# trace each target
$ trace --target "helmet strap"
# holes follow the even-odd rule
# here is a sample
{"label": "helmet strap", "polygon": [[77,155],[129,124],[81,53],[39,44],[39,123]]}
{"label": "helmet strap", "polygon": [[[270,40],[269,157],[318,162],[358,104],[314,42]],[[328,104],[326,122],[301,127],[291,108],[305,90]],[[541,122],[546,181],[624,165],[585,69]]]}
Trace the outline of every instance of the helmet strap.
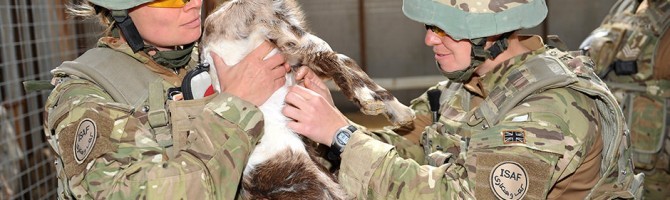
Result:
{"label": "helmet strap", "polygon": [[472,76],[476,68],[483,63],[488,59],[494,59],[498,56],[508,48],[508,38],[514,32],[508,32],[501,35],[493,44],[490,48],[486,49],[485,48],[487,40],[487,37],[477,38],[469,40],[472,44],[471,51],[471,62],[469,66],[464,69],[451,72],[447,72],[442,70],[439,63],[436,62],[438,68],[442,73],[446,77],[450,80],[456,82],[463,83],[468,81]]}
{"label": "helmet strap", "polygon": [[472,43],[471,52],[471,61],[469,66],[464,69],[451,72],[447,72],[441,69],[440,65],[436,62],[439,70],[443,73],[442,74],[450,80],[455,82],[464,83],[471,79],[471,78],[474,73],[475,69],[487,59],[490,55],[488,51],[484,49],[486,42],[486,37],[481,38],[471,39],[470,42]]}
{"label": "helmet strap", "polygon": [[446,77],[451,81],[457,82],[459,83],[463,83],[469,80],[472,76],[475,70],[475,67],[469,66],[468,67],[464,69],[451,72],[447,72],[442,69],[440,64],[436,61],[436,65],[439,71]]}
{"label": "helmet strap", "polygon": [[508,39],[512,34],[514,32],[508,32],[501,34],[498,38],[487,51],[489,52],[489,58],[494,59],[508,48]]}
{"label": "helmet strap", "polygon": [[112,16],[114,19],[116,26],[120,30],[128,44],[135,53],[141,50],[144,46],[144,41],[138,31],[132,20],[128,14],[128,10],[112,10]]}

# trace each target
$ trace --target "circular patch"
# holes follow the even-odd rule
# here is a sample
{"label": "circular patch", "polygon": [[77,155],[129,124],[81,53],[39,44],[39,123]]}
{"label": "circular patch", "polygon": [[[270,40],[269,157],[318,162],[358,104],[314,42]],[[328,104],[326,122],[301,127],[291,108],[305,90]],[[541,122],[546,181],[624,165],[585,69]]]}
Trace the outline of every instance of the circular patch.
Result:
{"label": "circular patch", "polygon": [[75,136],[73,148],[74,154],[75,159],[78,164],[82,164],[83,162],[91,152],[95,144],[97,136],[97,128],[95,122],[88,118],[86,118],[81,121],[79,125]]}
{"label": "circular patch", "polygon": [[529,181],[528,182],[527,172],[523,166],[518,163],[510,161],[505,161],[496,165],[492,170],[489,177],[490,181],[490,186],[493,192],[498,198],[503,199],[522,199],[526,195]]}

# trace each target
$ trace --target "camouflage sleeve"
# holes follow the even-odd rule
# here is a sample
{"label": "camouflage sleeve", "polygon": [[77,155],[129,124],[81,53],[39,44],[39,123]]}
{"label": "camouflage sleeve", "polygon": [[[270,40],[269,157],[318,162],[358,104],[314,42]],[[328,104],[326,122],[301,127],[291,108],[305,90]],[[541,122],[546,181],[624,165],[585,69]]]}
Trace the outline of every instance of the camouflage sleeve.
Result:
{"label": "camouflage sleeve", "polygon": [[[147,113],[132,108],[126,105],[113,102],[96,94],[81,94],[83,87],[67,87],[59,85],[56,89],[60,100],[53,108],[48,110],[48,122],[53,124],[51,139],[56,141],[55,149],[62,161],[63,171],[58,177],[66,179],[67,193],[64,197],[71,195],[76,198],[113,199],[136,199],[140,198],[159,199],[234,199],[246,160],[261,135],[262,115],[256,107],[231,95],[221,94],[211,98],[202,113],[191,118],[195,130],[187,131],[186,146],[172,158],[168,158],[166,148],[170,148],[159,141],[153,131],[148,128]],[[93,91],[97,88],[88,85]]]}
{"label": "camouflage sleeve", "polygon": [[418,139],[420,138],[423,128],[428,124],[423,124],[422,120],[420,120],[426,116],[417,115],[414,123],[407,126],[399,127],[387,127],[377,130],[368,130],[364,127],[358,126],[358,130],[364,130],[360,132],[372,138],[388,144],[393,145],[398,154],[403,158],[412,159],[420,163],[424,163],[424,153],[423,149],[420,145]]}
{"label": "camouflage sleeve", "polygon": [[[437,167],[426,165],[421,165],[411,159],[404,159],[400,157],[390,144],[383,143],[364,134],[353,134],[342,156],[342,161],[338,180],[353,199],[435,199],[458,193],[452,191],[468,191],[466,185],[461,184],[462,180],[460,175],[466,173],[463,165],[453,164],[445,164]],[[454,196],[450,199],[461,199]],[[466,193],[462,198],[470,196]]]}
{"label": "camouflage sleeve", "polygon": [[404,126],[394,126],[384,127],[383,129],[375,130],[368,130],[364,127],[357,125],[358,129],[365,130],[361,132],[371,137],[382,142],[393,145],[399,156],[408,159],[412,159],[419,163],[424,163],[425,157],[424,151],[420,144],[421,137],[425,127],[432,124],[432,115],[426,99],[427,99],[425,93],[411,102],[410,108],[414,110],[416,117],[412,123]]}
{"label": "camouflage sleeve", "polygon": [[465,196],[452,196],[452,199],[462,199],[471,196],[466,187],[460,183],[459,174],[465,174],[465,168],[459,164],[445,164],[437,167],[425,165],[424,151],[420,144],[420,139],[425,127],[432,123],[432,117],[425,93],[413,101],[410,107],[416,112],[416,120],[410,126],[387,128],[380,130],[369,131],[360,128],[352,137],[343,153],[338,180],[353,199],[436,199],[436,197],[445,197],[452,191],[463,191]]}
{"label": "camouflage sleeve", "polygon": [[411,159],[403,159],[392,146],[373,139],[366,134],[354,134],[342,155],[342,160],[339,177],[339,181],[352,196],[359,199],[458,199],[491,198],[494,194],[501,198],[514,198],[524,194],[526,199],[545,199],[550,188],[560,180],[564,180],[571,175],[575,174],[576,168],[583,164],[584,156],[589,152],[597,127],[596,110],[591,99],[581,93],[567,89],[554,89],[530,97],[516,108],[499,124],[472,135],[466,153],[458,154],[447,163],[435,166],[423,165]]}

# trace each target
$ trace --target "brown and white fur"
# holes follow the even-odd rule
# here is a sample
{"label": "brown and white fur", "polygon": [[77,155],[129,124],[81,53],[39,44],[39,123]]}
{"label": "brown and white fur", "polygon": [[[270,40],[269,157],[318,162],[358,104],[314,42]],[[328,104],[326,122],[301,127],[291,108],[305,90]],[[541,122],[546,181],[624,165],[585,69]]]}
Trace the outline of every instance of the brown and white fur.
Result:
{"label": "brown and white fur", "polygon": [[[276,45],[277,49],[271,53],[283,53],[292,67],[308,66],[320,77],[333,79],[347,97],[359,106],[363,113],[372,115],[383,114],[394,124],[405,124],[413,121],[414,115],[412,110],[398,102],[396,98],[371,80],[352,59],[333,51],[326,42],[308,32],[304,23],[303,14],[295,0],[231,0],[223,4],[206,19],[202,42],[203,51],[203,59],[212,64],[210,50],[221,56],[228,66],[233,66],[264,41],[270,41]],[[255,199],[345,199],[345,195],[330,173],[326,171],[311,159],[300,136],[288,128],[286,124],[290,120],[281,113],[288,86],[295,85],[293,74],[288,74],[285,86],[277,90],[260,108],[264,115],[264,135],[252,154],[244,171],[243,192],[246,198]],[[214,66],[210,72],[216,91],[220,90]]]}

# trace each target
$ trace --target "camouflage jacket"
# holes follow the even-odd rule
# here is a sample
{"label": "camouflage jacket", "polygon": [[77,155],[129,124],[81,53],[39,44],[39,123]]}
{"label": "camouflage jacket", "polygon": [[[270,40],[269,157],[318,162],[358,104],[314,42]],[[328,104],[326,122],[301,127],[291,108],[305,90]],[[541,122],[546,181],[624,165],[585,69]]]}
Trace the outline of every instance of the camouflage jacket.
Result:
{"label": "camouflage jacket", "polygon": [[[238,184],[248,157],[262,134],[262,114],[255,106],[236,97],[223,93],[197,100],[181,101],[166,100],[166,88],[180,86],[180,77],[174,72],[158,66],[144,53],[133,54],[128,46],[110,38],[102,38],[101,44],[115,50],[97,51],[91,50],[74,61],[64,63],[53,72],[56,86],[46,102],[45,135],[58,156],[56,163],[59,182],[59,198],[96,199],[234,199],[238,191]],[[123,85],[121,81],[129,81],[129,73],[137,73],[144,69],[160,78],[148,85],[134,85],[138,88],[148,88],[150,94],[137,104],[121,103],[109,94],[111,90],[96,84],[104,80],[88,80],[62,71],[68,65],[98,66],[119,68],[124,63],[132,63],[126,69],[138,71],[118,71],[124,78],[112,79],[119,76],[107,75],[111,83]],[[161,118],[164,123],[154,123]]]}
{"label": "camouflage jacket", "polygon": [[[403,127],[392,130],[372,132],[362,130],[352,136],[343,153],[339,181],[351,195],[359,199],[494,199],[539,199],[563,197],[560,193],[574,193],[581,198],[606,199],[617,197],[632,198],[640,193],[641,176],[634,177],[622,115],[611,95],[591,70],[586,59],[553,49],[541,47],[534,51],[508,60],[481,79],[481,87],[478,91],[463,84],[445,81],[432,88],[441,91],[438,122],[415,128],[420,129],[423,138],[419,141],[410,141],[395,133],[413,127]],[[431,113],[426,93],[413,101],[411,107],[416,111],[419,122]],[[572,181],[588,182],[579,188],[567,189]],[[478,96],[482,96],[481,101],[471,101]],[[537,84],[541,81],[548,81],[552,84]]]}

